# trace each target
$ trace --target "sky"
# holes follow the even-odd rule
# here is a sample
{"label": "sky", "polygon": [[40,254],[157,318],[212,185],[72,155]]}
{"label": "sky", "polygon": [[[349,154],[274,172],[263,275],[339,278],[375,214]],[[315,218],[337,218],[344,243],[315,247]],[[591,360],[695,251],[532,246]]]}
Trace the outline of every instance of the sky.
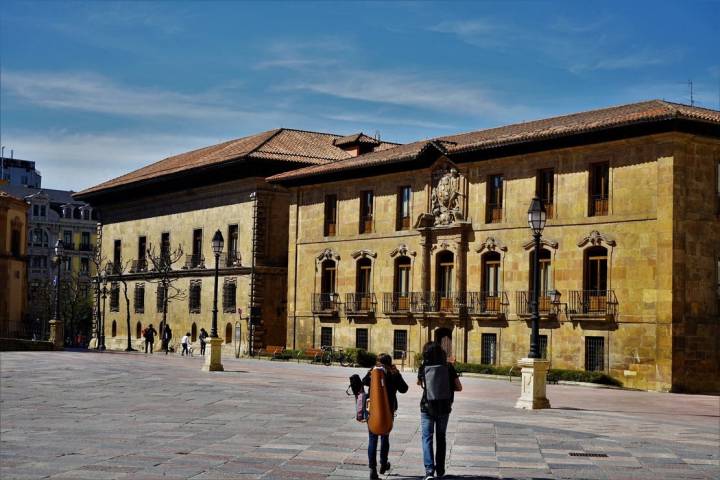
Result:
{"label": "sky", "polygon": [[7,156],[36,161],[46,187],[78,191],[174,154],[279,127],[348,134],[360,131],[391,141],[406,142],[655,98],[690,104],[690,79],[696,105],[720,110],[720,2],[416,2],[85,2],[20,2],[5,0],[0,7],[0,140]]}

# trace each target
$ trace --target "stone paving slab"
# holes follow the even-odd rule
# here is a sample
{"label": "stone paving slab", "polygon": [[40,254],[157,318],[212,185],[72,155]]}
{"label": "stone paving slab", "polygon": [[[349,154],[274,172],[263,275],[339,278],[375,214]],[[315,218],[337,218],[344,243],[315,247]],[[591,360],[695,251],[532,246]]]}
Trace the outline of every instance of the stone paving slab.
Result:
{"label": "stone paving slab", "polygon": [[[0,479],[191,479],[195,480],[254,479],[367,479],[367,428],[353,420],[353,400],[345,395],[349,375],[363,370],[281,362],[224,358],[226,373],[201,373],[202,359],[176,356],[66,351],[62,352],[0,352]],[[503,381],[464,377],[464,391],[458,395],[448,430],[448,479],[520,479],[543,478],[580,479],[720,479],[720,398],[550,385],[547,390],[553,409],[533,412],[513,409],[520,386]],[[400,407],[391,439],[390,457],[393,467],[386,480],[420,479],[423,473],[419,426],[419,387],[415,386],[413,372],[404,373],[411,388],[408,394],[399,396]],[[604,453],[607,457],[570,457],[569,452]]]}

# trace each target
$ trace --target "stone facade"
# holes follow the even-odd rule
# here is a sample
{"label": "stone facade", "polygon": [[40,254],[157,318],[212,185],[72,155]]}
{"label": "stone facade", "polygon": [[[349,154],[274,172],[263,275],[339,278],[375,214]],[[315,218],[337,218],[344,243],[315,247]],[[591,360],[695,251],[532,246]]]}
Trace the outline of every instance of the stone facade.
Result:
{"label": "stone facade", "polygon": [[27,205],[23,200],[9,196],[5,192],[0,192],[0,286],[0,337],[9,338],[24,336],[24,322],[27,306]]}
{"label": "stone facade", "polygon": [[[458,360],[477,363],[489,359],[500,365],[514,365],[529,349],[530,321],[522,295],[530,289],[531,233],[527,225],[527,210],[541,169],[553,169],[554,194],[550,205],[554,211],[542,235],[550,262],[548,286],[560,292],[560,300],[546,305],[539,332],[546,337],[550,368],[585,369],[590,354],[594,365],[630,387],[653,390],[720,390],[717,271],[720,248],[720,226],[716,202],[720,141],[684,134],[664,133],[497,158],[464,158],[461,163],[440,155],[429,168],[305,185],[290,188],[287,346],[293,349],[320,345],[323,341],[339,347],[354,347],[367,328],[368,350],[393,352],[406,334],[408,362],[438,326],[452,329],[452,353]],[[599,214],[593,215],[594,201],[589,196],[595,163],[608,162],[606,200]],[[365,257],[371,266],[370,303],[358,312],[352,295],[358,293],[358,262]],[[391,292],[397,292],[396,258],[406,256],[411,271],[407,305],[399,307]],[[588,293],[592,254],[605,251],[603,294]],[[373,190],[372,233],[359,233],[360,197],[366,190]],[[411,186],[411,228],[398,228],[399,187]],[[337,195],[337,222],[334,236],[325,236],[326,195]],[[323,261],[334,261],[333,305],[324,304]],[[488,213],[489,181],[496,175],[503,175],[501,203]],[[443,272],[440,263],[452,263],[452,291],[447,300],[431,293],[441,290]],[[439,197],[448,198],[439,179],[455,170],[452,203],[436,209]],[[486,286],[489,274],[497,285]],[[448,210],[458,214],[448,219]]]}

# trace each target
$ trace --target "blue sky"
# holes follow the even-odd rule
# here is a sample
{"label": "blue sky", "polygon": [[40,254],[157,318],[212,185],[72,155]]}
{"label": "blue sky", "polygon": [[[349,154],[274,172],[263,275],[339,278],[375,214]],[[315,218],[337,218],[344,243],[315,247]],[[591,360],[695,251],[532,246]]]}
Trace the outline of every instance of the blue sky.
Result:
{"label": "blue sky", "polygon": [[5,1],[0,8],[1,141],[16,157],[37,161],[47,187],[79,190],[175,153],[278,127],[349,133],[361,131],[402,142],[653,98],[690,103],[688,80],[693,79],[696,105],[718,109],[720,100],[720,3],[716,2],[443,2],[372,3],[194,2],[40,2],[36,3]]}

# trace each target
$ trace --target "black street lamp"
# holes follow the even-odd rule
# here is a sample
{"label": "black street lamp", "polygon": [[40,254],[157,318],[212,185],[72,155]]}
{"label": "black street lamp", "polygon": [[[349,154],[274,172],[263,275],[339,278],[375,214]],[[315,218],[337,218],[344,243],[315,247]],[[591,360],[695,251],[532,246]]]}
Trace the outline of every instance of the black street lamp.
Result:
{"label": "black street lamp", "polygon": [[64,344],[64,336],[63,327],[60,314],[60,295],[61,265],[64,254],[64,246],[62,241],[58,239],[54,247],[55,259],[57,266],[55,282],[55,297],[53,317],[50,322],[51,335],[51,340],[56,348],[63,348]]}
{"label": "black street lamp", "polygon": [[212,239],[212,249],[215,256],[214,294],[212,322],[210,336],[212,338],[218,338],[217,329],[217,316],[218,312],[217,303],[218,292],[219,260],[220,255],[223,251],[224,241],[221,231],[218,229],[215,233]]}
{"label": "black street lamp", "polygon": [[100,321],[101,327],[100,326],[99,344],[98,348],[102,351],[106,350],[105,339],[105,321],[106,309],[107,287],[107,268],[100,273],[102,285],[102,313]]}
{"label": "black street lamp", "polygon": [[527,358],[536,359],[542,358],[539,349],[539,319],[540,273],[539,258],[541,246],[541,238],[546,222],[546,211],[540,198],[536,196],[531,202],[528,212],[528,224],[533,232],[534,242],[533,277],[533,288],[531,302],[531,333],[530,350]]}

